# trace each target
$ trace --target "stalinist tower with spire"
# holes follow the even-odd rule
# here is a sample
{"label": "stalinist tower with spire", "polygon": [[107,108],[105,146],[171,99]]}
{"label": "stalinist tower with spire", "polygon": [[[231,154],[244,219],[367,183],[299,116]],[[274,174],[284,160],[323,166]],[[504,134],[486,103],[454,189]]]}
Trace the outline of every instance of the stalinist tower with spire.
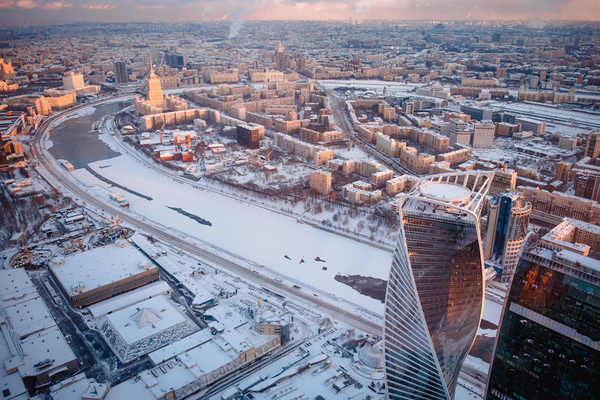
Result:
{"label": "stalinist tower with spire", "polygon": [[150,58],[149,72],[147,80],[147,86],[146,99],[144,100],[137,98],[135,100],[135,104],[136,112],[140,115],[157,114],[169,111],[177,111],[186,110],[188,106],[185,100],[179,97],[172,95],[163,95],[160,78],[155,73],[153,67],[152,61]]}
{"label": "stalinist tower with spire", "polygon": [[152,63],[152,59],[150,59],[150,65],[149,76],[147,82],[147,101],[153,106],[157,106],[162,105],[164,100],[161,85],[160,78],[155,74]]}

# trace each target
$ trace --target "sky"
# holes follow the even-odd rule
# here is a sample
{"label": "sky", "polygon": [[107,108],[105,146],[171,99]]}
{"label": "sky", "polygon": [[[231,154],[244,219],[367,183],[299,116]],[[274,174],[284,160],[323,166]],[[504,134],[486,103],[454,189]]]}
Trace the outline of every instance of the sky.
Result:
{"label": "sky", "polygon": [[225,20],[234,18],[250,20],[339,20],[358,19],[437,20],[484,19],[488,20],[543,19],[600,21],[600,0],[68,0],[64,1],[44,0],[0,0],[0,26],[57,24],[79,22],[130,22],[149,21],[172,22],[194,22],[212,20]]}

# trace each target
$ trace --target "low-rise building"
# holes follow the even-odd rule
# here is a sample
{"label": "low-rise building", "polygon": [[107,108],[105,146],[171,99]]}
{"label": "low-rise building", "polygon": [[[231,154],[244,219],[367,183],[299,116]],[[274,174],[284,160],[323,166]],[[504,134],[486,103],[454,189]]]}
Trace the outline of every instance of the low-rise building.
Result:
{"label": "low-rise building", "polygon": [[155,281],[159,278],[158,268],[140,252],[130,244],[120,245],[110,245],[93,249],[67,257],[63,260],[51,263],[50,272],[73,306],[80,308],[90,305]]}

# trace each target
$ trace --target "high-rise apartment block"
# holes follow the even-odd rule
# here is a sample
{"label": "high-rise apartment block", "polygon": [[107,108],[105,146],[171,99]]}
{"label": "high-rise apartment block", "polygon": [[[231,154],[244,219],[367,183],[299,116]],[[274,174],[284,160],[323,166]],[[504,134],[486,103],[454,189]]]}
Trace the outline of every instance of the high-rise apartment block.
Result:
{"label": "high-rise apartment block", "polygon": [[309,186],[311,190],[319,194],[326,196],[331,192],[332,180],[332,176],[330,172],[324,171],[315,171],[310,174],[309,179]]}
{"label": "high-rise apartment block", "polygon": [[119,84],[128,82],[128,77],[126,64],[122,61],[118,61],[114,63],[114,69],[115,81]]}
{"label": "high-rise apartment block", "polygon": [[531,203],[525,202],[518,193],[510,193],[500,196],[496,196],[491,202],[487,225],[487,232],[485,240],[484,253],[485,258],[491,260],[496,267],[499,276],[499,280],[503,282],[509,282],[513,274],[517,264],[521,248],[525,239],[529,222],[529,218],[532,210]]}
{"label": "high-rise apartment block", "polygon": [[[576,250],[579,246],[569,249],[569,237],[559,233],[558,238],[531,239],[525,244],[526,248],[519,262],[505,303],[488,380],[486,399],[491,400],[525,399],[532,400],[547,400],[600,399],[600,282],[600,260],[583,255]],[[595,238],[600,233],[597,226],[575,221],[579,228],[587,232],[595,231]]]}
{"label": "high-rise apartment block", "polygon": [[449,131],[450,143],[453,145],[457,144],[469,146],[471,141],[472,131],[467,129],[467,124],[460,120],[455,118],[451,118],[449,122]]}
{"label": "high-rise apartment block", "polygon": [[386,382],[389,400],[412,399],[452,399],[461,366],[474,341],[480,322],[484,298],[484,272],[479,229],[479,216],[483,200],[491,184],[493,172],[472,171],[461,173],[449,173],[422,178],[399,203],[401,226],[387,288],[384,330]]}
{"label": "high-rise apartment block", "polygon": [[260,126],[256,125],[251,126],[247,125],[238,125],[236,129],[236,133],[237,141],[240,144],[253,149],[257,149],[259,146],[259,141],[261,137]]}
{"label": "high-rise apartment block", "polygon": [[587,133],[585,153],[584,155],[593,158],[598,158],[600,155],[600,130],[594,130]]}

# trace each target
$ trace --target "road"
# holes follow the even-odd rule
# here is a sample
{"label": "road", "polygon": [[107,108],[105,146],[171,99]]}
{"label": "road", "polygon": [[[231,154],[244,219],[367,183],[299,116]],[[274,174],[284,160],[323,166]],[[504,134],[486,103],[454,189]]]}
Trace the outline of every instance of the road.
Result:
{"label": "road", "polygon": [[335,121],[345,134],[346,136],[350,138],[362,148],[366,152],[386,165],[399,173],[420,176],[404,166],[397,160],[378,150],[371,144],[367,142],[356,133],[348,120],[346,116],[346,106],[344,100],[340,99],[330,88],[326,92],[330,100],[330,105]]}
{"label": "road", "polygon": [[[286,296],[290,299],[310,304],[317,310],[330,315],[334,318],[353,327],[374,335],[382,335],[382,328],[379,324],[348,311],[342,307],[294,288],[276,280],[258,273],[192,243],[185,242],[177,235],[167,232],[150,222],[142,220],[137,217],[127,213],[121,208],[115,205],[108,199],[95,197],[84,190],[68,176],[68,172],[58,165],[44,149],[41,144],[44,137],[48,133],[48,128],[55,119],[65,115],[64,112],[48,119],[41,124],[32,143],[32,156],[39,161],[39,172],[43,175],[44,171],[49,178],[48,181],[54,186],[53,180],[73,195],[88,205],[113,215],[119,215],[122,222],[137,230],[145,232],[155,238],[192,255],[203,259],[217,267],[225,270],[244,279],[268,288]],[[93,106],[100,103],[90,103],[68,110],[72,112],[84,107]],[[126,96],[113,99],[116,101],[128,99],[132,96]]]}
{"label": "road", "polygon": [[[180,250],[202,259],[245,280],[267,288],[286,296],[289,300],[311,305],[315,311],[330,315],[335,319],[355,328],[373,335],[382,336],[382,326],[353,312],[348,311],[341,306],[327,302],[321,298],[290,286],[234,262],[215,253],[183,240],[175,234],[166,231],[157,226],[152,222],[124,212],[122,208],[116,206],[107,199],[95,197],[84,190],[70,177],[68,172],[58,165],[44,149],[41,143],[51,124],[55,119],[81,108],[96,105],[100,103],[88,103],[52,117],[42,123],[37,132],[31,146],[32,156],[39,161],[39,174],[49,177],[48,181],[59,190],[63,187],[75,197],[95,208],[103,210],[107,213],[120,216],[122,223],[126,224],[137,230],[142,231]],[[339,107],[332,107],[336,120],[341,124],[348,124],[344,115],[340,115]],[[464,370],[461,375],[472,381],[473,376]],[[112,101],[124,100],[132,96],[122,96],[110,100]]]}

